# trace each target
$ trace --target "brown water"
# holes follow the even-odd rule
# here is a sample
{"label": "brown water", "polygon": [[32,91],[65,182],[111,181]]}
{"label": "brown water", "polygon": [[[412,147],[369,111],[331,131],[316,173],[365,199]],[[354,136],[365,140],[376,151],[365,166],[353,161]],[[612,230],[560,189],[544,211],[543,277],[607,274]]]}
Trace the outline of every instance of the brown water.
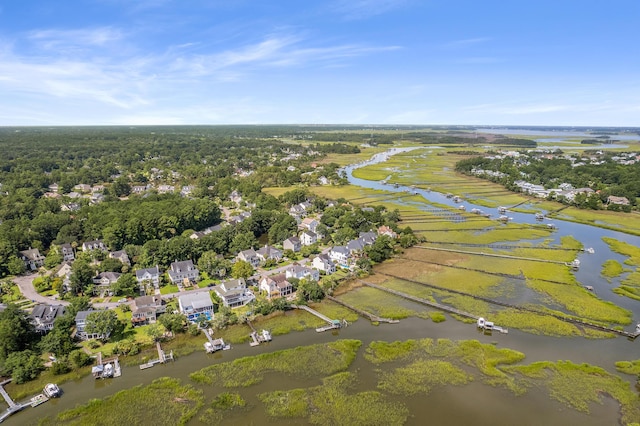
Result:
{"label": "brown water", "polygon": [[[373,340],[393,341],[420,338],[449,338],[455,340],[474,339],[522,351],[527,355],[524,364],[540,360],[569,360],[579,363],[586,362],[614,371],[613,363],[618,360],[639,358],[637,343],[621,338],[598,340],[578,338],[557,338],[531,335],[513,330],[507,335],[488,336],[478,333],[474,325],[464,324],[451,319],[439,324],[413,317],[399,323],[374,326],[361,319],[347,328],[334,333],[317,333],[313,330],[294,332],[284,336],[276,336],[271,343],[252,348],[248,344],[236,345],[231,350],[208,355],[201,351],[178,359],[174,362],[142,371],[137,367],[124,367],[122,377],[108,380],[95,380],[90,377],[61,385],[63,396],[38,407],[27,409],[6,420],[9,425],[36,424],[39,418],[53,415],[94,398],[104,398],[118,391],[142,384],[148,384],[155,378],[168,376],[180,378],[185,383],[190,383],[189,374],[208,365],[230,361],[236,358],[277,350],[346,338],[363,340],[363,346],[349,370],[357,374],[358,380],[353,392],[375,389],[377,377],[373,365],[364,359],[364,348]],[[607,397],[602,405],[592,404],[590,414],[579,413],[549,398],[546,392],[533,389],[523,396],[517,397],[508,391],[474,382],[460,387],[448,386],[435,388],[430,394],[396,399],[407,405],[411,413],[407,425],[421,425],[427,423],[431,425],[496,425],[501,424],[540,425],[595,425],[616,424],[619,417],[617,402]],[[311,381],[274,373],[266,375],[262,383],[239,391],[248,403],[248,409],[225,420],[224,424],[236,425],[263,424],[300,424],[301,419],[276,421],[268,420],[262,404],[256,396],[263,392],[317,386],[321,380]],[[221,392],[229,391],[219,386],[195,385],[204,390],[207,401]],[[195,417],[189,424],[198,425],[200,421]]]}

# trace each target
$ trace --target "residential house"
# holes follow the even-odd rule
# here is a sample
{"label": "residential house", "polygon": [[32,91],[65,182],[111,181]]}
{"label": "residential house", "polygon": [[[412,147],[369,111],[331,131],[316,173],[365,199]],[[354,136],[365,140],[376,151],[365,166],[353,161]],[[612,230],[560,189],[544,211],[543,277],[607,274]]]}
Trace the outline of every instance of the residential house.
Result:
{"label": "residential house", "polygon": [[106,271],[108,272],[102,272],[97,275],[93,278],[94,288],[93,293],[94,295],[103,294],[107,294],[112,295],[112,289],[111,291],[112,284],[116,283],[119,278],[122,274],[121,273]]}
{"label": "residential house", "polygon": [[311,268],[294,263],[291,267],[287,268],[285,272],[286,278],[291,278],[312,280],[319,281],[319,270]]}
{"label": "residential house", "polygon": [[201,231],[197,231],[190,235],[190,239],[196,240],[201,239],[206,236],[205,232]]}
{"label": "residential house", "polygon": [[612,196],[608,196],[607,201],[607,205],[611,204],[620,205],[628,205],[630,204],[629,200],[625,197]]}
{"label": "residential house", "polygon": [[96,312],[95,310],[79,311],[75,316],[76,332],[76,336],[82,340],[97,339],[105,339],[109,337],[109,334],[100,334],[96,333],[90,334],[85,331],[87,323],[87,318],[91,313]]}
{"label": "residential house", "polygon": [[50,185],[49,184],[48,188],[51,192],[58,193],[60,186],[59,188],[59,184],[55,183],[54,183]]}
{"label": "residential house", "polygon": [[41,255],[38,249],[36,247],[35,249],[29,248],[29,250],[24,250],[19,252],[20,258],[24,263],[27,270],[35,270],[40,267],[44,265],[45,256]]}
{"label": "residential house", "polygon": [[320,223],[317,219],[308,217],[303,219],[301,223],[298,225],[299,229],[308,230],[317,233],[317,228]]}
{"label": "residential house", "polygon": [[143,325],[156,322],[158,316],[166,312],[166,306],[160,296],[142,296],[136,298],[133,303],[131,323],[135,326]]}
{"label": "residential house", "polygon": [[231,201],[237,204],[240,204],[242,200],[242,196],[241,195],[237,190],[233,190],[230,195],[229,197]]}
{"label": "residential house", "polygon": [[300,237],[301,244],[307,246],[311,245],[317,242],[318,238],[317,234],[315,232],[308,230],[306,230],[301,233],[299,239]]}
{"label": "residential house", "polygon": [[151,187],[150,185],[133,185],[135,186],[131,186],[131,193],[134,194],[143,194],[148,191]]}
{"label": "residential house", "polygon": [[107,251],[107,247],[106,246],[103,242],[99,240],[94,240],[96,241],[88,241],[83,243],[82,246],[82,250],[85,251],[102,250]]}
{"label": "residential house", "polygon": [[335,273],[336,269],[335,263],[331,259],[327,254],[320,254],[313,259],[312,263],[312,267],[320,271],[324,272],[328,275]]}
{"label": "residential house", "polygon": [[320,184],[321,185],[329,185],[330,183],[329,179],[324,176],[320,176],[318,179],[318,181]]}
{"label": "residential house", "polygon": [[73,248],[71,244],[65,243],[60,246],[60,253],[63,257],[63,261],[68,262],[66,261],[71,261],[75,260],[75,256]]}
{"label": "residential house", "polygon": [[181,196],[185,197],[190,196],[195,188],[195,186],[191,185],[182,186],[182,187],[180,192]]}
{"label": "residential house", "polygon": [[73,189],[76,191],[84,193],[90,193],[92,188],[91,185],[85,184],[78,184],[73,187]]}
{"label": "residential house", "polygon": [[238,279],[228,280],[219,285],[214,288],[215,293],[219,296],[225,306],[232,308],[243,306],[252,301],[255,300],[255,296],[251,290],[247,288],[246,281],[242,278]]}
{"label": "residential house", "polygon": [[331,260],[332,260],[342,267],[347,267],[351,256],[349,249],[345,246],[335,246],[330,249],[328,254]]}
{"label": "residential house", "polygon": [[172,283],[176,284],[180,282],[187,282],[194,283],[199,280],[199,271],[194,265],[192,260],[187,260],[183,261],[178,261],[171,263],[170,268],[167,272],[168,272],[169,278]]}
{"label": "residential house", "polygon": [[294,252],[299,252],[301,249],[301,244],[302,246],[300,239],[297,237],[291,237],[283,241],[283,249],[286,250],[291,250]]}
{"label": "residential house", "polygon": [[63,280],[62,288],[66,291],[70,291],[70,277],[72,273],[72,267],[70,262],[63,262],[59,267],[55,273],[55,275]]}
{"label": "residential house", "polygon": [[293,293],[293,287],[287,279],[285,274],[279,274],[271,276],[262,276],[259,282],[259,286],[260,290],[265,292],[268,298],[271,299],[275,297],[285,297]]}
{"label": "residential house", "polygon": [[361,232],[359,236],[359,239],[366,245],[372,245],[375,241],[377,239],[377,235],[376,232],[370,232],[372,231],[368,232]]}
{"label": "residential house", "polygon": [[258,267],[260,263],[260,259],[257,255],[256,250],[255,252],[252,248],[247,250],[242,251],[237,255],[237,259],[240,260],[250,263],[252,267],[256,268]]}
{"label": "residential house", "polygon": [[352,255],[363,252],[364,250],[365,245],[366,245],[362,239],[358,238],[358,239],[351,240],[347,243],[346,248],[350,251],[348,252]]}
{"label": "residential house", "polygon": [[136,271],[136,279],[140,286],[141,290],[141,294],[145,293],[146,282],[152,284],[155,289],[159,292],[160,272],[158,266],[151,268],[141,269]]}
{"label": "residential house", "polygon": [[72,212],[80,210],[81,207],[79,203],[66,203],[61,205],[61,211],[68,211]]}
{"label": "residential house", "polygon": [[39,304],[34,307],[29,317],[34,326],[36,331],[42,334],[44,334],[53,329],[55,319],[64,315],[65,309],[64,305],[49,305]]}
{"label": "residential house", "polygon": [[274,261],[278,262],[282,260],[283,255],[282,251],[279,250],[271,246],[266,245],[256,251],[256,255],[260,260],[261,262],[265,262],[270,259],[274,260]]}
{"label": "residential house", "polygon": [[164,184],[158,186],[158,193],[160,194],[171,193],[175,192],[175,186],[171,185],[164,185]]}
{"label": "residential house", "polygon": [[385,225],[379,227],[377,231],[378,235],[385,235],[390,237],[391,238],[396,239],[399,235],[389,227]]}
{"label": "residential house", "polygon": [[214,315],[214,305],[212,300],[208,291],[203,292],[189,293],[178,297],[179,309],[182,314],[186,316],[189,321],[196,322],[200,316],[204,316],[207,320],[211,320]]}
{"label": "residential house", "polygon": [[120,250],[118,251],[110,252],[108,256],[110,258],[112,258],[120,260],[124,265],[130,266],[131,264],[128,255],[125,250]]}

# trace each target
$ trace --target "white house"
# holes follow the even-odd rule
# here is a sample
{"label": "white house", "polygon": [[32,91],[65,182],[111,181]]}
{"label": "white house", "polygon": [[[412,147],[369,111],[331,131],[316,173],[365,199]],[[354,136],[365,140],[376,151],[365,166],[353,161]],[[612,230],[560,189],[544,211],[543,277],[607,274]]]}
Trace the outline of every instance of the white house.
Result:
{"label": "white house", "polygon": [[178,261],[171,263],[170,268],[167,272],[169,276],[170,281],[175,284],[187,280],[192,283],[199,281],[199,271],[194,265],[192,260],[186,260],[184,261]]}
{"label": "white house", "polygon": [[75,260],[75,256],[73,248],[70,243],[66,243],[61,245],[59,249],[64,261],[71,261]]}
{"label": "white house", "polygon": [[252,267],[256,268],[260,265],[260,260],[256,253],[254,249],[250,249],[242,251],[237,255],[237,259],[240,260],[250,263]]}
{"label": "white house", "polygon": [[158,266],[151,268],[141,269],[136,271],[136,279],[139,284],[141,289],[141,293],[144,293],[145,283],[149,283],[153,284],[153,287],[159,291],[160,272]]}
{"label": "white house", "polygon": [[301,229],[305,229],[313,232],[316,233],[316,230],[320,222],[314,218],[307,217],[302,220],[298,227]]}
{"label": "white house", "polygon": [[256,255],[262,263],[270,259],[274,260],[278,263],[282,259],[283,255],[282,251],[279,250],[273,247],[266,245],[256,251]]}
{"label": "white house", "polygon": [[240,279],[228,280],[215,287],[214,290],[220,298],[225,306],[232,308],[243,306],[255,300],[255,296],[251,290],[247,288],[245,280],[241,277]]}
{"label": "white house", "polygon": [[302,244],[303,245],[308,246],[313,244],[316,243],[318,238],[316,233],[307,229],[300,234],[300,240]]}
{"label": "white house", "polygon": [[83,243],[82,246],[82,250],[85,251],[102,250],[106,251],[107,249],[106,245],[100,240],[96,240],[94,241],[88,241]]}
{"label": "white house", "polygon": [[188,321],[195,322],[200,316],[204,316],[207,320],[211,320],[214,315],[214,307],[213,302],[208,291],[204,292],[190,293],[178,297],[179,308],[180,312],[187,317]]}
{"label": "white house", "polygon": [[319,280],[319,270],[303,266],[296,263],[290,267],[286,269],[285,274],[286,278],[306,279],[315,280],[315,281]]}
{"label": "white house", "polygon": [[286,278],[286,274],[279,274],[271,276],[264,276],[260,279],[259,284],[259,290],[264,291],[269,299],[276,297],[285,297],[293,292],[293,288],[291,284]]}
{"label": "white house", "polygon": [[331,259],[327,254],[320,254],[313,259],[312,263],[312,267],[320,271],[324,272],[328,275],[335,273],[336,269],[335,263]]}
{"label": "white house", "polygon": [[331,260],[344,267],[347,267],[350,257],[350,251],[344,246],[334,246],[328,253]]}

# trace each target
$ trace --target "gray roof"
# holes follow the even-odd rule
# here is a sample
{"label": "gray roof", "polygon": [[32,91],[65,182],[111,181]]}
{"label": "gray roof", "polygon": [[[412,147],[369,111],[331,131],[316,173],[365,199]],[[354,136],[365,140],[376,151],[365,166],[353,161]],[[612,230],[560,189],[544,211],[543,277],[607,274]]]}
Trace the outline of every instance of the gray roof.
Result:
{"label": "gray roof", "polygon": [[182,307],[191,307],[194,309],[199,309],[213,305],[209,292],[199,292],[195,293],[192,293],[179,296],[179,300]]}
{"label": "gray roof", "polygon": [[136,273],[136,278],[139,279],[143,278],[146,272],[153,276],[154,275],[159,275],[159,269],[156,265],[155,267],[137,270]]}

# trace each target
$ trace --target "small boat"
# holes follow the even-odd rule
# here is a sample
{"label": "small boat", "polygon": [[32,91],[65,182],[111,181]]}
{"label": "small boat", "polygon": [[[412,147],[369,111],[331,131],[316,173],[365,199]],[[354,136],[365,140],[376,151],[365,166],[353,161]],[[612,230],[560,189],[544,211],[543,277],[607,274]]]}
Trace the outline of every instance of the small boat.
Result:
{"label": "small boat", "polygon": [[104,378],[108,378],[113,377],[114,373],[114,368],[113,364],[109,363],[105,365],[104,368],[102,376]]}
{"label": "small boat", "polygon": [[535,215],[535,219],[539,221],[540,221],[544,220],[545,216],[544,215],[540,213],[536,213]]}
{"label": "small boat", "polygon": [[594,254],[595,252],[595,250],[591,247],[586,249],[585,248],[585,252],[590,254]]}
{"label": "small boat", "polygon": [[638,323],[636,327],[636,332],[639,333],[640,333],[640,323]]}
{"label": "small boat", "polygon": [[55,398],[60,396],[61,392],[61,391],[57,384],[51,383],[50,383],[45,386],[43,391],[45,396],[49,398]]}
{"label": "small boat", "polygon": [[267,342],[272,340],[272,337],[269,331],[265,329],[263,329],[260,336],[259,335],[259,340],[261,340],[263,342]]}
{"label": "small boat", "polygon": [[458,196],[455,196],[454,195],[453,200],[455,203],[459,203],[461,200],[462,199]]}
{"label": "small boat", "polygon": [[504,214],[506,212],[507,208],[502,206],[500,206],[499,208],[498,206],[498,211],[500,214]]}
{"label": "small boat", "polygon": [[569,263],[565,262],[565,265],[570,267],[575,270],[578,270],[580,266],[580,261],[579,259],[575,259],[575,260]]}
{"label": "small boat", "polygon": [[460,205],[458,208],[459,210],[464,211],[466,210],[466,207],[464,205]]}
{"label": "small boat", "polygon": [[35,407],[49,400],[49,398],[43,394],[39,394],[31,398],[29,403],[31,407]]}

